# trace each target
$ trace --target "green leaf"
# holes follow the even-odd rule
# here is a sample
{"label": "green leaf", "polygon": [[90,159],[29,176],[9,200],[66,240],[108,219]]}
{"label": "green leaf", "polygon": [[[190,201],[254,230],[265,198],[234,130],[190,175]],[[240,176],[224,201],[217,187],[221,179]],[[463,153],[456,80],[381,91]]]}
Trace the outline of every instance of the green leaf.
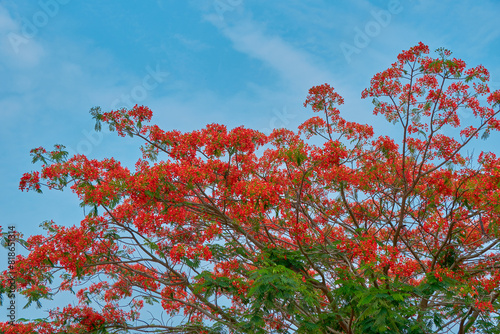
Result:
{"label": "green leaf", "polygon": [[367,295],[365,296],[358,302],[357,307],[362,306],[369,303],[373,300],[375,296],[373,295]]}
{"label": "green leaf", "polygon": [[54,267],[54,263],[51,261],[49,257],[47,257],[46,259],[45,257],[44,263],[48,264],[49,266]]}
{"label": "green leaf", "polygon": [[92,116],[92,118],[96,120],[95,129],[95,131],[101,131],[101,122],[102,118],[101,109],[99,106],[94,106],[96,107],[92,107],[89,112]]}

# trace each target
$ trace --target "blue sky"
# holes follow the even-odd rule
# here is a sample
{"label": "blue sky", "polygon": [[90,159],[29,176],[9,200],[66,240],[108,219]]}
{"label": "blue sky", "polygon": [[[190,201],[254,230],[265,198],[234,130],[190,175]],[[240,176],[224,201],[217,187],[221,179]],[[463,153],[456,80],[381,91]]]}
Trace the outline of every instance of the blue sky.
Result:
{"label": "blue sky", "polygon": [[[97,134],[88,110],[98,105],[104,110],[141,104],[149,106],[154,112],[153,121],[164,129],[193,130],[214,122],[224,124],[230,128],[242,125],[268,133],[279,126],[294,129],[313,114],[302,106],[309,87],[328,82],[347,100],[341,111],[346,119],[372,124],[379,135],[393,133],[395,128],[380,117],[373,117],[371,101],[360,99],[361,91],[368,86],[371,77],[394,62],[398,53],[422,41],[433,50],[444,46],[472,66],[483,64],[491,73],[491,88],[500,89],[500,29],[498,25],[499,1],[430,0],[328,1],[199,0],[195,1],[153,0],[88,1],[68,0],[0,0],[0,129],[2,156],[0,167],[2,227],[14,224],[25,236],[41,233],[40,222],[52,219],[58,224],[77,225],[84,215],[75,196],[69,192],[22,193],[18,188],[21,174],[39,168],[31,164],[29,149],[40,146],[51,148],[55,144],[65,144],[71,153],[81,153],[96,159],[113,156],[131,167],[139,157],[140,142],[105,131]],[[494,150],[498,135],[476,144],[478,149]],[[7,257],[0,254],[0,265],[4,265]],[[25,317],[28,311],[19,310]]]}

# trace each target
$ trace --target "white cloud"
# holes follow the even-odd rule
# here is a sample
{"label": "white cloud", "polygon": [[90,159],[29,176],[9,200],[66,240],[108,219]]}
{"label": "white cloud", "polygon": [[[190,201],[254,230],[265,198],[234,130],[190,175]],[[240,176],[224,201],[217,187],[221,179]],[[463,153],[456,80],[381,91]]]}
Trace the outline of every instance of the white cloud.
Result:
{"label": "white cloud", "polygon": [[15,21],[11,18],[9,13],[6,8],[4,8],[1,4],[0,6],[0,31],[4,32],[5,31],[10,31],[15,30],[17,29],[17,25]]}
{"label": "white cloud", "polygon": [[266,34],[262,26],[250,19],[243,19],[239,20],[233,24],[228,25],[215,15],[208,15],[204,18],[212,23],[232,42],[235,49],[253,58],[258,59],[270,67],[278,73],[282,79],[289,83],[291,88],[296,92],[305,92],[313,85],[321,84],[330,81],[332,76],[329,72],[313,64],[313,56],[301,50],[295,48],[289,43],[279,36],[271,35]]}
{"label": "white cloud", "polygon": [[0,40],[0,63],[6,64],[8,66],[18,68],[31,68],[39,64],[45,53],[44,49],[42,45],[29,36],[23,33],[21,25],[12,18],[8,10],[0,4],[0,36],[3,36]]}
{"label": "white cloud", "polygon": [[186,47],[189,49],[196,51],[201,51],[206,49],[210,47],[209,46],[201,41],[200,40],[192,39],[186,37],[180,34],[175,34],[173,37]]}

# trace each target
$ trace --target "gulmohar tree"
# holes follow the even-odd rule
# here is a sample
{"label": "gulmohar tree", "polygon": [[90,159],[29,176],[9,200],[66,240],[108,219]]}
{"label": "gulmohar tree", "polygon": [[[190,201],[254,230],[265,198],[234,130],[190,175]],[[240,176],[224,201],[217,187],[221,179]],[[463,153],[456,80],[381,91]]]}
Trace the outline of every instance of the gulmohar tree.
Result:
{"label": "gulmohar tree", "polygon": [[[69,158],[60,144],[51,153],[42,148],[32,150],[33,162],[42,161],[42,170],[24,174],[19,185],[22,190],[61,189],[68,187],[79,196],[82,205],[92,208],[78,226],[66,227],[47,222],[43,224],[47,234],[27,238],[28,257],[18,256],[14,271],[2,273],[2,282],[14,275],[19,293],[34,303],[61,291],[73,291],[79,302],[53,311],[43,320],[0,326],[2,333],[122,333],[127,332],[198,333],[446,333],[452,328],[459,333],[500,333],[500,251],[500,160],[492,153],[481,152],[476,159],[465,153],[465,146],[499,128],[500,90],[489,92],[489,72],[482,66],[469,68],[446,49],[438,49],[436,58],[429,57],[429,48],[421,43],[399,54],[395,63],[372,78],[370,87],[362,92],[362,98],[373,98],[374,111],[398,126],[402,133],[400,142],[385,136],[374,138],[372,126],[345,121],[337,108],[344,100],[327,83],[310,89],[305,104],[320,115],[303,122],[297,133],[284,129],[275,129],[270,136],[241,126],[228,131],[224,125],[212,124],[201,130],[188,133],[161,130],[157,125],[147,125],[153,112],[144,106],[107,112],[91,109],[98,130],[104,122],[121,136],[129,135],[143,140],[142,155],[132,172],[112,158],[96,161],[79,154]],[[145,303],[156,305],[155,319],[145,321],[150,311],[138,317]],[[323,143],[320,147],[306,142],[312,135]],[[475,117],[459,118],[461,109]],[[258,157],[256,152],[259,148],[268,148]],[[181,314],[174,322],[167,319]]]}

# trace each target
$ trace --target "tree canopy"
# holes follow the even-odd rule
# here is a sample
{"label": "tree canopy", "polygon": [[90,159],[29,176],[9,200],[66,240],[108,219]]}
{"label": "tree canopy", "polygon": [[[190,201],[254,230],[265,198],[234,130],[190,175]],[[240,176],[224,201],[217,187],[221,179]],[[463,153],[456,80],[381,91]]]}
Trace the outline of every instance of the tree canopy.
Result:
{"label": "tree canopy", "polygon": [[[30,251],[26,257],[18,255],[14,271],[2,272],[2,293],[9,278],[15,278],[18,292],[35,304],[64,291],[75,293],[78,302],[51,311],[45,319],[31,319],[13,326],[0,324],[2,333],[295,333],[447,333],[452,327],[459,333],[500,333],[500,250],[500,161],[492,152],[481,152],[477,158],[467,154],[466,146],[500,128],[500,90],[491,92],[488,86],[489,73],[482,65],[468,68],[463,60],[452,58],[450,51],[440,48],[432,58],[428,46],[421,43],[400,53],[388,69],[375,75],[361,97],[373,99],[374,114],[383,116],[400,130],[400,141],[387,136],[375,137],[372,126],[346,121],[339,112],[344,99],[328,84],[311,87],[304,104],[318,114],[300,125],[297,132],[277,128],[269,135],[239,126],[229,131],[224,125],[211,124],[200,130],[184,133],[151,125],[152,111],[144,106],[103,112],[97,106],[90,111],[99,131],[104,123],[120,136],[132,136],[145,143],[133,172],[112,158],[99,161],[80,155],[69,157],[62,144],[49,151],[41,147],[32,150],[33,162],[42,162],[41,170],[24,174],[19,185],[22,190],[63,189],[69,187],[90,210],[78,226],[64,227],[50,221],[42,224],[47,233],[20,240]],[[462,119],[458,116],[463,109],[474,116]],[[313,136],[322,146],[308,143]]]}

